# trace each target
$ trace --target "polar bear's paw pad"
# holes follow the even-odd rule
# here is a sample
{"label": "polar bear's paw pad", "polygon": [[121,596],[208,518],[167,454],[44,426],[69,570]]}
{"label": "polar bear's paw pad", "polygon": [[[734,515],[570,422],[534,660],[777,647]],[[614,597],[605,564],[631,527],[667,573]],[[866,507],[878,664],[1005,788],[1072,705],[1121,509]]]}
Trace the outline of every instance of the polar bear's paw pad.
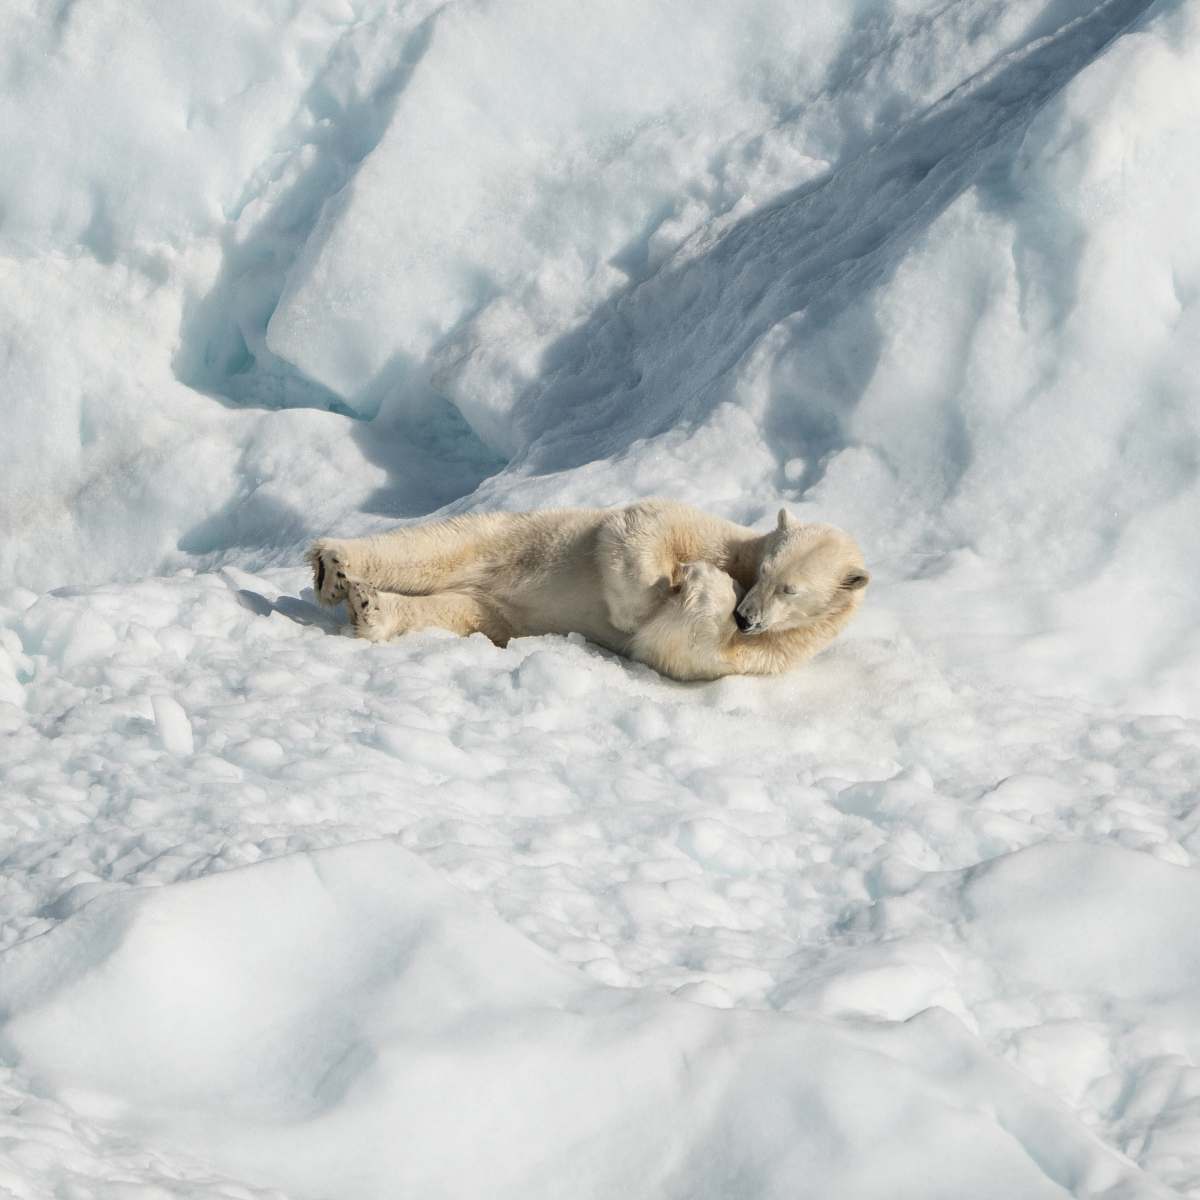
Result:
{"label": "polar bear's paw pad", "polygon": [[346,584],[346,598],[351,620],[356,636],[370,640],[382,640],[387,636],[383,626],[383,613],[378,590],[368,584],[355,580],[348,580]]}
{"label": "polar bear's paw pad", "polygon": [[325,606],[333,606],[346,599],[349,579],[344,558],[336,546],[327,542],[317,541],[305,556],[313,571],[313,589],[318,602]]}

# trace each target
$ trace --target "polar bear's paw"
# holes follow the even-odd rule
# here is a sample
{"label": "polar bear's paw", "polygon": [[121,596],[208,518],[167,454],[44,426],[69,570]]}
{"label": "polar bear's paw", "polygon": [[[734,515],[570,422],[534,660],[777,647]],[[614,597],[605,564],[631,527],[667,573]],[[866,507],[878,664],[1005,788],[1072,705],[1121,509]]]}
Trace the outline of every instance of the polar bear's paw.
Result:
{"label": "polar bear's paw", "polygon": [[327,541],[318,541],[307,551],[306,558],[313,571],[313,590],[320,605],[332,607],[346,598],[349,578],[346,569],[345,559],[335,543]]}
{"label": "polar bear's paw", "polygon": [[388,637],[379,591],[372,586],[357,580],[348,580],[346,586],[346,601],[356,637],[374,641],[382,641]]}
{"label": "polar bear's paw", "polygon": [[703,561],[680,563],[676,577],[678,592],[687,606],[708,609],[715,613],[731,613],[744,594],[744,589],[727,573],[714,565]]}

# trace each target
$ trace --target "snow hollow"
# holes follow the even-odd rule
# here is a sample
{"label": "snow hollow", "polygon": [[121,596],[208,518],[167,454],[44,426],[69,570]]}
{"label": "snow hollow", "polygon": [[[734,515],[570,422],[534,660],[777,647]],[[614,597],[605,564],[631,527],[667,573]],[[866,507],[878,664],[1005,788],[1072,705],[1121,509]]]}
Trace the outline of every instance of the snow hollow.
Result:
{"label": "snow hollow", "polygon": [[[0,1185],[17,1197],[646,1197],[980,1198],[1200,1196],[1200,222],[1200,6],[1190,0],[617,0],[598,6],[535,0],[321,0],[240,5],[218,0],[14,0],[0,11],[0,1012]],[[794,676],[678,686],[574,638],[519,639],[506,649],[426,633],[370,647],[313,606],[300,556],[308,540],[448,512],[616,502],[665,495],[761,526],[781,507],[852,530],[874,574],[864,611],[837,644]]]}

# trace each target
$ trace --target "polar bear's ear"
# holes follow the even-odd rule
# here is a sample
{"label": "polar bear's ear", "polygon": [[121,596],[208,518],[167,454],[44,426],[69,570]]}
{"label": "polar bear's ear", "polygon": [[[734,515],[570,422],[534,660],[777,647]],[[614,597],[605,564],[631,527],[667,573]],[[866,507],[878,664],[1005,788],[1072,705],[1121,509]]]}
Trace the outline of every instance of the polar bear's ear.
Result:
{"label": "polar bear's ear", "polygon": [[870,574],[864,568],[857,568],[846,575],[840,585],[843,590],[857,590],[865,587],[870,582]]}
{"label": "polar bear's ear", "polygon": [[793,517],[788,513],[786,509],[781,508],[778,513],[778,523],[777,527],[779,531],[783,531],[795,525],[796,523]]}

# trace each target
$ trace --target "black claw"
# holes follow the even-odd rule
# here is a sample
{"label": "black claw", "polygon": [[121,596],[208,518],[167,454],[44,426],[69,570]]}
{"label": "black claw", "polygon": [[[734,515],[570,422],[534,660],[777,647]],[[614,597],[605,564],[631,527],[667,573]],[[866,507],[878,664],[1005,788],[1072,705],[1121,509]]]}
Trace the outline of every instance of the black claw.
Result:
{"label": "black claw", "polygon": [[316,589],[318,594],[322,592],[324,587],[325,573],[325,566],[322,558],[318,555],[316,561]]}

